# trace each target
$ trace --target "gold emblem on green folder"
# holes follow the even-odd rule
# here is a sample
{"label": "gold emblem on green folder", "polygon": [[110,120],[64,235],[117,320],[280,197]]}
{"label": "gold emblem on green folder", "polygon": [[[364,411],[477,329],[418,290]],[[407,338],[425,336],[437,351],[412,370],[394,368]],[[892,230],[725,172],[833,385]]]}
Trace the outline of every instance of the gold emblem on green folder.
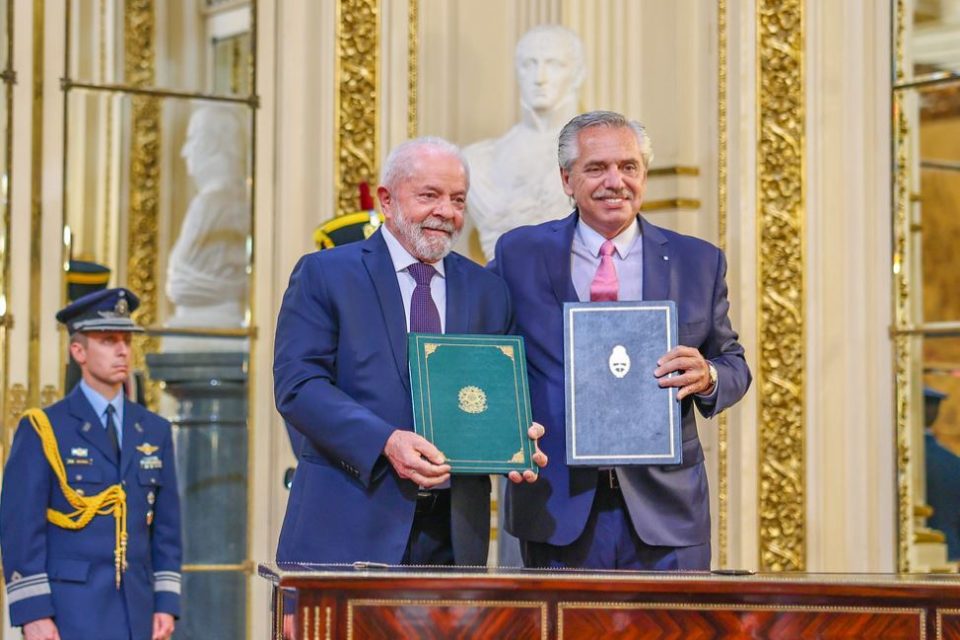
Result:
{"label": "gold emblem on green folder", "polygon": [[487,400],[486,395],[483,390],[476,386],[470,385],[460,389],[458,397],[459,401],[459,408],[466,413],[477,414],[484,412],[487,408]]}

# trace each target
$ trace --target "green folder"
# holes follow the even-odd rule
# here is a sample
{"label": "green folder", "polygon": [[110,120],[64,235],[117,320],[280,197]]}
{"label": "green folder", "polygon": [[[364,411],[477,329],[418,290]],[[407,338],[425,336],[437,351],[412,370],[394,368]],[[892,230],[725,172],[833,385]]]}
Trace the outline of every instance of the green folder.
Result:
{"label": "green folder", "polygon": [[523,338],[516,336],[492,335],[426,334],[412,333],[408,339],[408,350],[415,431],[441,449],[453,473],[474,474],[497,474],[530,469],[537,473],[537,468],[531,461],[535,446],[526,433],[532,422]]}

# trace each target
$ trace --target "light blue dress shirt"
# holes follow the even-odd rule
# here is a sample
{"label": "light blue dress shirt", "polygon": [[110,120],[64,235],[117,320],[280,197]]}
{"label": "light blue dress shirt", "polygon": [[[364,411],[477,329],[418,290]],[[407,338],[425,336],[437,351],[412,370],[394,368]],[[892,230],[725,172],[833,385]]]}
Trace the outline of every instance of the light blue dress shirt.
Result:
{"label": "light blue dress shirt", "polygon": [[89,402],[100,419],[102,428],[107,429],[107,406],[112,405],[115,410],[115,416],[117,432],[117,442],[122,449],[122,428],[124,416],[124,395],[122,389],[113,399],[109,401],[98,392],[93,389],[82,379],[79,384],[81,390]]}
{"label": "light blue dress shirt", "polygon": [[[635,217],[633,223],[612,239],[616,248],[613,258],[619,284],[618,301],[642,301],[643,249],[639,223]],[[581,302],[590,302],[590,287],[600,263],[600,248],[607,239],[581,220],[577,224],[573,240],[571,254],[571,275],[575,289]]]}

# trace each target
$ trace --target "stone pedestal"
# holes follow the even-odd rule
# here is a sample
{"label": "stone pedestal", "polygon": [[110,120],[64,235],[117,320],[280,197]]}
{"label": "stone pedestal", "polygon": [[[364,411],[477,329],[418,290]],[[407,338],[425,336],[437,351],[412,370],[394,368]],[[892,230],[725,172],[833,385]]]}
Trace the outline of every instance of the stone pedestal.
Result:
{"label": "stone pedestal", "polygon": [[[248,356],[246,352],[210,352],[149,354],[147,360],[150,378],[164,382],[166,393],[176,400],[176,409],[170,417],[175,445],[184,543],[183,565],[239,565],[246,561],[248,489],[247,374]],[[177,638],[206,638],[210,629],[219,629],[223,637],[245,637],[246,575],[243,571],[188,571],[183,574],[182,618],[177,627]]]}

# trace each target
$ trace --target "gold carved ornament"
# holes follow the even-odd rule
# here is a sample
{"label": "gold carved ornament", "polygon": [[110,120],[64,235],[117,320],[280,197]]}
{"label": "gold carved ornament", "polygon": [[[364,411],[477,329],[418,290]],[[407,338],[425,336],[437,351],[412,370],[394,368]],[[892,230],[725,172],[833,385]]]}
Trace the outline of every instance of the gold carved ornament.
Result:
{"label": "gold carved ornament", "polygon": [[[140,326],[153,326],[157,320],[157,289],[158,243],[161,136],[159,98],[147,95],[132,95],[131,99],[131,126],[129,183],[128,284],[140,298],[141,304],[133,316]],[[133,87],[151,87],[155,80],[155,21],[154,0],[127,0],[125,5],[124,46],[125,81]],[[141,337],[140,349],[134,349],[132,361],[133,369],[144,369],[145,353],[157,351],[160,343],[156,337]],[[160,392],[157,383],[149,382],[145,386],[145,396],[148,407],[156,410]]]}
{"label": "gold carved ornament", "polygon": [[760,351],[758,362],[759,441],[760,471],[758,494],[760,561],[761,571],[803,570],[805,566],[805,510],[804,313],[804,208],[803,193],[804,183],[803,2],[799,0],[761,0],[758,5],[758,97],[759,131],[758,149],[759,295],[760,303],[758,327]]}
{"label": "gold carved ornament", "polygon": [[379,67],[379,2],[375,0],[339,0],[338,4],[336,125],[335,130],[335,183],[338,215],[356,211],[358,186],[362,182],[370,182],[378,173],[377,167],[379,95],[378,89]]}
{"label": "gold carved ornament", "polygon": [[[728,141],[727,122],[727,12],[726,0],[717,0],[718,60],[717,64],[718,100],[717,118],[718,130],[717,188],[718,228],[718,242],[721,250],[726,251],[727,218],[727,145]],[[717,420],[718,456],[718,566],[725,569],[728,564],[729,496],[729,434],[727,413],[723,412]]]}
{"label": "gold carved ornament", "polygon": [[[910,131],[902,92],[893,91],[893,149],[895,178],[894,197],[893,297],[894,301],[894,324],[897,329],[910,327],[912,301],[909,268],[911,263],[910,248],[909,138]],[[914,499],[910,425],[910,393],[914,383],[911,365],[911,336],[898,331],[894,337],[896,402],[895,407],[897,466],[898,534],[898,572],[910,571],[910,550],[914,535],[913,505]],[[910,17],[903,0],[897,0],[895,8],[895,62],[897,81],[903,81],[905,23]]]}

